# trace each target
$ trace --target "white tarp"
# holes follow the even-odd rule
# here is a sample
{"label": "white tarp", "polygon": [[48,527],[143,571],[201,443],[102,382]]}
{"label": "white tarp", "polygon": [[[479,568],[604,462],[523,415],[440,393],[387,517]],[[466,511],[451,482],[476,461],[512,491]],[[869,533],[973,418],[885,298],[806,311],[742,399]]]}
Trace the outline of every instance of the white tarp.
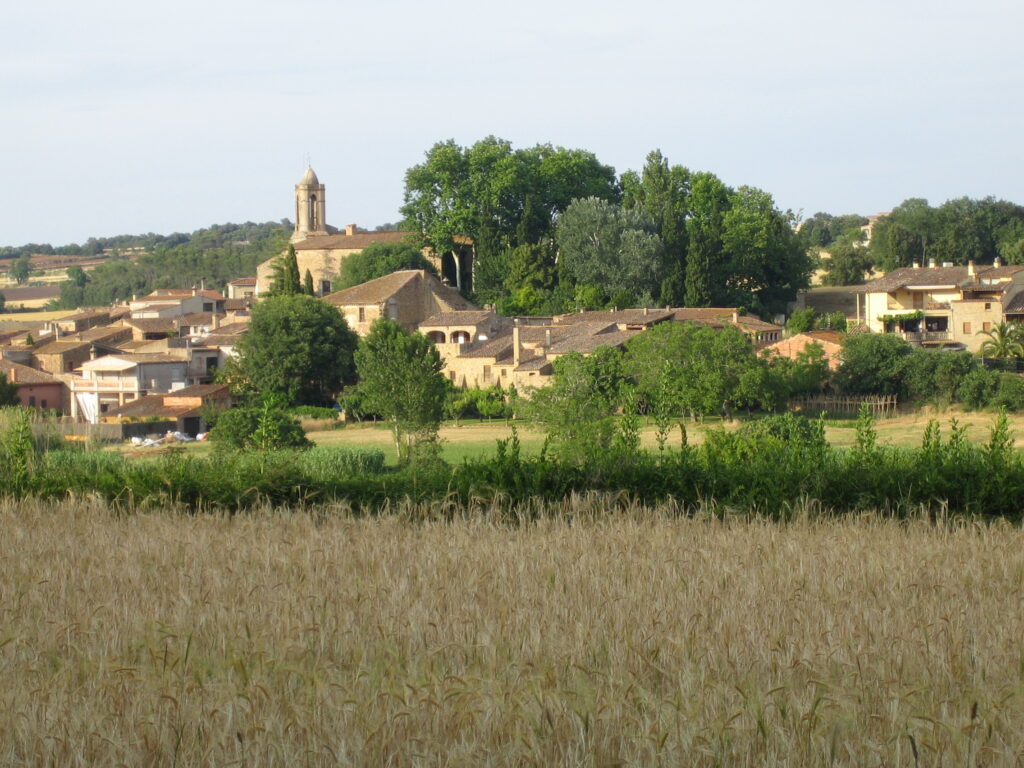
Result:
{"label": "white tarp", "polygon": [[77,402],[80,415],[90,424],[97,424],[99,413],[99,397],[97,393],[76,393],[75,397]]}

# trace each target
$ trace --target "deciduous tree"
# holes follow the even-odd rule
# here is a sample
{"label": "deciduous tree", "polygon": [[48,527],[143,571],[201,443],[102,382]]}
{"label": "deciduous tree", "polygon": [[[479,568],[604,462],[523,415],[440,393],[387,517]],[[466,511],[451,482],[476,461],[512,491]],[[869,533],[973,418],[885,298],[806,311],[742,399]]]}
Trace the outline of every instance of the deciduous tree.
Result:
{"label": "deciduous tree", "polygon": [[441,372],[443,362],[434,345],[422,334],[408,332],[394,320],[379,318],[373,324],[354,355],[359,376],[358,390],[366,409],[379,414],[390,423],[400,460],[405,461],[416,457],[423,447],[436,444],[436,436],[444,410],[447,386]]}
{"label": "deciduous tree", "polygon": [[321,405],[331,403],[345,381],[353,377],[353,353],[357,344],[357,337],[336,309],[319,299],[300,294],[267,297],[254,306],[249,330],[238,344],[238,368],[242,380],[247,380],[260,393],[278,393],[291,405]]}
{"label": "deciduous tree", "polygon": [[337,288],[341,289],[357,285],[390,274],[396,271],[414,269],[427,271],[436,276],[436,271],[433,266],[423,255],[420,248],[412,243],[401,242],[397,243],[375,243],[368,246],[360,252],[347,256],[340,266]]}

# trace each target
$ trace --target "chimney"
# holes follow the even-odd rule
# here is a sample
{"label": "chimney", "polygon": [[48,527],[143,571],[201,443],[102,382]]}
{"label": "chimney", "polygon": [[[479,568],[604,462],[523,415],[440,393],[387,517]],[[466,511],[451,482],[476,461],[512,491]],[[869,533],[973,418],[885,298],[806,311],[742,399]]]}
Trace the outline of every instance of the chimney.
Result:
{"label": "chimney", "polygon": [[518,322],[513,328],[513,366],[518,367],[520,363],[520,328]]}
{"label": "chimney", "polygon": [[551,345],[551,328],[546,328],[545,331],[545,340],[544,344],[545,350],[550,349]]}
{"label": "chimney", "polygon": [[920,269],[921,265],[919,261],[914,261],[912,264],[912,268],[915,269]]}
{"label": "chimney", "polygon": [[649,314],[649,310],[647,306],[644,306],[643,309],[643,314],[644,316],[648,316]]}
{"label": "chimney", "polygon": [[998,268],[1002,266],[1002,262],[1001,258],[997,256],[997,257],[994,258],[993,262],[993,266],[994,268]]}
{"label": "chimney", "polygon": [[733,310],[732,315],[732,322],[734,323],[738,323],[739,321],[739,316],[738,308]]}
{"label": "chimney", "polygon": [[12,368],[6,371],[6,377],[9,383],[17,383],[18,379],[17,377],[17,373],[16,369]]}
{"label": "chimney", "polygon": [[356,230],[357,228],[356,224],[352,223],[345,226],[345,235],[350,236],[356,234]]}
{"label": "chimney", "polygon": [[972,278],[976,276],[976,266],[974,260],[969,260],[967,264],[967,272],[968,276]]}
{"label": "chimney", "polygon": [[931,268],[936,268],[937,264],[934,258],[930,258],[928,262],[928,267]]}
{"label": "chimney", "polygon": [[220,326],[220,315],[213,313],[211,321],[211,326],[212,330],[217,330]]}
{"label": "chimney", "polygon": [[195,286],[193,286],[191,290],[191,294],[192,296],[196,296],[197,294],[197,290]]}

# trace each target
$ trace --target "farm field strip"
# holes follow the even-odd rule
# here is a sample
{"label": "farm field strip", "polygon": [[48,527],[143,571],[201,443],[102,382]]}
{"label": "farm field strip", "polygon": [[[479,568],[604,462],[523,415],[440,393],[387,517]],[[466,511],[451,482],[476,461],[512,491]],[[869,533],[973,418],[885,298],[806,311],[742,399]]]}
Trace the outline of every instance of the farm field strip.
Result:
{"label": "farm field strip", "polygon": [[1008,524],[937,524],[863,516],[779,524],[759,520],[678,518],[672,508],[616,508],[606,497],[592,496],[523,509],[541,519],[512,526],[493,522],[487,511],[396,505],[380,517],[355,519],[342,507],[305,511],[271,510],[229,517],[158,512],[117,517],[97,502],[0,502],[0,539],[7,542],[0,591],[0,764],[107,765],[127,764],[576,765],[1013,765],[1024,751],[1024,610],[1024,531]]}

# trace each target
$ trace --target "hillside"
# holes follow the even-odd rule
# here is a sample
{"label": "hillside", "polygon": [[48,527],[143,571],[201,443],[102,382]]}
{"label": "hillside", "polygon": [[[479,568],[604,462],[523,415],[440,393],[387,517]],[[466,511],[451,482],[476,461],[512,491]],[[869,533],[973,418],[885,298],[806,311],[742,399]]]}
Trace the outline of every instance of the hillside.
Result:
{"label": "hillside", "polygon": [[[284,247],[292,224],[286,220],[279,222],[219,224],[190,233],[127,235],[105,238],[90,238],[85,245],[74,244],[56,247],[46,244],[30,244],[20,247],[4,246],[0,250],[0,280],[4,281],[13,259],[28,255],[34,272],[28,283],[33,284],[60,282],[60,295],[50,304],[54,309],[105,305],[160,288],[179,287],[202,283],[211,288],[220,289],[232,279],[255,274],[256,265],[279,252]],[[75,281],[68,280],[67,269],[78,266],[84,271]]]}

